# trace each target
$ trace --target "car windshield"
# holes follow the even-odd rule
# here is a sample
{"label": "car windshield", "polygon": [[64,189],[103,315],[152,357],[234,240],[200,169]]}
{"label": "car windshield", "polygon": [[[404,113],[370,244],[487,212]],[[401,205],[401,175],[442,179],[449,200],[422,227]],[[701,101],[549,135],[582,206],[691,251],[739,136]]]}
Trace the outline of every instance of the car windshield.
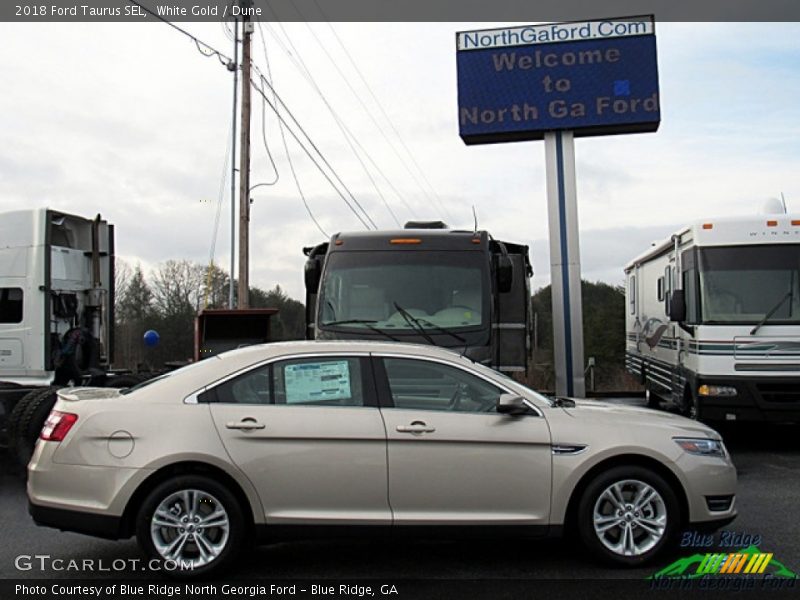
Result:
{"label": "car windshield", "polygon": [[757,324],[769,314],[768,323],[800,323],[800,245],[780,244],[773,245],[700,248],[699,254],[700,304],[703,323],[722,323]]}
{"label": "car windshield", "polygon": [[320,324],[324,326],[409,331],[424,329],[434,333],[442,333],[441,327],[448,330],[480,327],[488,321],[488,266],[485,255],[480,251],[450,252],[387,251],[383,252],[333,252],[328,258],[319,300]]}

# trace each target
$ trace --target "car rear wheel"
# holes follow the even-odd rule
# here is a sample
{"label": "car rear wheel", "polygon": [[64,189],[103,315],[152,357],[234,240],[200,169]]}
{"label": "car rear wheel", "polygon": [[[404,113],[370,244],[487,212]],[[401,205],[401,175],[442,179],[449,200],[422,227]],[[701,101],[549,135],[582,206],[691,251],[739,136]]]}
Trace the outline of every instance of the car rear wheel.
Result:
{"label": "car rear wheel", "polygon": [[661,477],[649,470],[638,466],[619,466],[601,474],[588,485],[580,501],[578,509],[578,529],[585,546],[597,557],[605,561],[628,566],[640,565],[655,557],[674,536],[679,524],[680,517],[678,503],[675,493]]}
{"label": "car rear wheel", "polygon": [[244,542],[244,520],[241,507],[235,497],[226,487],[207,477],[196,475],[182,475],[160,484],[147,496],[139,512],[137,520],[137,538],[140,545],[151,558],[161,561],[160,570],[174,577],[185,578],[220,572],[230,565]]}

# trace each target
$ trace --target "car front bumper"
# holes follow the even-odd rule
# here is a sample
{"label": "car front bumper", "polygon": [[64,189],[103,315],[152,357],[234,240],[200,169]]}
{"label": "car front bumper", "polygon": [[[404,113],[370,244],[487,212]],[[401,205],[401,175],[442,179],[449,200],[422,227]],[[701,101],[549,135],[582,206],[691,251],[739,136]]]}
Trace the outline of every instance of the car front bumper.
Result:
{"label": "car front bumper", "polygon": [[734,520],[737,514],[736,502],[737,472],[729,457],[724,458],[696,456],[686,453],[680,457],[676,463],[684,480],[684,489],[686,490],[688,514],[687,522],[694,526],[713,529],[723,526]]}

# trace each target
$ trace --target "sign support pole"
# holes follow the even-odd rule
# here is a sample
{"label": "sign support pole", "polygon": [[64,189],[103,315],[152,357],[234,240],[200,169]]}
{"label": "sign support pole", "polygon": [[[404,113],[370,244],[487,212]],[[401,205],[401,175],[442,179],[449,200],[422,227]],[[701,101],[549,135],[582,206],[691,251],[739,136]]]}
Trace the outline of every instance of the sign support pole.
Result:
{"label": "sign support pole", "polygon": [[576,187],[574,139],[573,131],[551,131],[544,134],[545,149],[550,251],[552,308],[554,347],[554,361],[556,377],[556,396],[585,397],[581,278]]}

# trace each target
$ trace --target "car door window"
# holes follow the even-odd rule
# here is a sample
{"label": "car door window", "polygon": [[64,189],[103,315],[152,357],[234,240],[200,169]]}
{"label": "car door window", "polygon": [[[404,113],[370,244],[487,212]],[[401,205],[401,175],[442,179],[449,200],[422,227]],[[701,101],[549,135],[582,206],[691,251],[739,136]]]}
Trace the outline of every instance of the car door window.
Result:
{"label": "car door window", "polygon": [[275,404],[329,406],[364,406],[364,398],[362,382],[361,360],[354,358],[337,357],[328,359],[313,358],[285,361],[277,363],[273,366],[274,385]]}
{"label": "car door window", "polygon": [[497,399],[503,392],[500,388],[465,371],[447,365],[420,360],[385,358],[383,361],[394,408],[406,409],[469,412],[495,412]]}
{"label": "car door window", "polygon": [[216,387],[216,401],[224,403],[253,404],[272,404],[272,397],[270,383],[270,365],[265,365],[242,374],[223,383]]}
{"label": "car door window", "polygon": [[[365,393],[366,382],[372,379],[370,368],[365,374],[364,359],[345,357],[320,358],[316,357],[282,361],[260,366],[223,382],[200,397],[200,401],[233,404],[260,404],[330,406],[375,406],[374,391]],[[367,396],[373,397],[371,401],[364,401]]]}

